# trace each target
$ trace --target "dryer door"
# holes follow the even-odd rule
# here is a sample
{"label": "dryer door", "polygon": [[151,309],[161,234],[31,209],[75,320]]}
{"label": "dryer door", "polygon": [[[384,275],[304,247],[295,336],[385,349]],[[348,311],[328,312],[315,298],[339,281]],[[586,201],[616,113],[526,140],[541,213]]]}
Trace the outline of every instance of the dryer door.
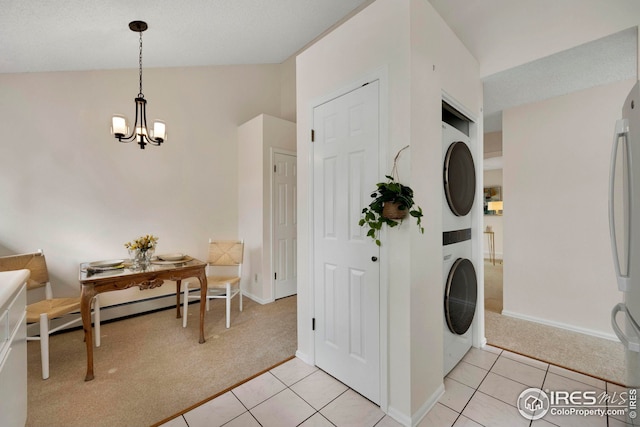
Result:
{"label": "dryer door", "polygon": [[444,300],[444,309],[446,322],[451,332],[460,335],[464,334],[468,330],[472,323],[475,312],[477,300],[477,280],[475,270],[471,261],[465,258],[458,258],[454,263],[449,273],[446,284]]}
{"label": "dryer door", "polygon": [[451,144],[447,151],[444,162],[444,188],[447,201],[452,212],[457,216],[464,216],[468,214],[472,208],[475,196],[476,179],[474,162],[471,152],[466,144],[460,140]]}

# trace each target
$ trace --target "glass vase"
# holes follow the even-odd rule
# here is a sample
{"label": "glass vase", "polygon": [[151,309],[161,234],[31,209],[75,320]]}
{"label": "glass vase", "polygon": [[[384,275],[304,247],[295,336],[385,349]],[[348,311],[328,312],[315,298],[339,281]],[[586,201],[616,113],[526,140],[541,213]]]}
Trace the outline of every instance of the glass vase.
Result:
{"label": "glass vase", "polygon": [[144,251],[138,249],[138,250],[129,251],[129,254],[132,261],[132,269],[140,269],[144,270],[148,268],[151,262],[152,257],[155,249],[148,249]]}

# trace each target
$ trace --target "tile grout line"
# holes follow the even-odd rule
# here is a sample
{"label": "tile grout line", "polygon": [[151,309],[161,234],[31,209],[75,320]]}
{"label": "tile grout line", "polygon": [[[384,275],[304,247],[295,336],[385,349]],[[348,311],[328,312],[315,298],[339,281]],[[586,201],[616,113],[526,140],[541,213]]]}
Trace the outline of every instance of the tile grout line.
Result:
{"label": "tile grout line", "polygon": [[[548,363],[547,368],[545,371],[545,374],[543,378],[542,383],[540,386],[539,391],[540,389],[543,393],[544,392],[543,388],[546,381],[547,375],[549,374],[550,368],[551,365],[549,364]],[[529,426],[532,427],[533,425],[533,421],[535,420],[530,420]],[[556,425],[552,423],[551,423],[552,422],[546,421],[548,422],[551,424]]]}
{"label": "tile grout line", "polygon": [[[317,366],[315,370],[289,386],[287,386],[291,391],[293,393],[315,410],[311,416],[304,420],[301,424],[307,420],[312,417],[317,413],[333,425],[336,425],[332,422],[320,412],[324,408],[337,399],[349,390],[351,389],[340,381],[336,379],[332,376],[323,371],[319,368]],[[322,372],[329,376],[336,381],[348,388],[340,393],[326,404],[319,409],[316,409],[311,403],[304,399],[304,397],[295,392],[295,390],[291,389],[291,386],[297,384],[312,375],[318,372]]]}
{"label": "tile grout line", "polygon": [[[316,367],[316,369],[298,380],[292,383],[290,386],[284,383],[277,375],[272,373],[277,379],[281,382],[295,395],[311,407],[314,411],[313,413],[299,424],[298,425],[302,424],[315,415],[318,414],[334,426],[336,425],[320,412],[320,411],[337,399],[349,390],[351,389],[340,381],[336,379],[332,376],[328,374],[330,377],[347,387],[347,389],[340,393],[326,404],[319,409],[316,409],[311,403],[304,399],[305,398],[294,391],[291,387],[292,386],[299,383],[305,379],[318,372],[325,372],[320,369]],[[279,394],[279,392],[275,394]]]}
{"label": "tile grout line", "polygon": [[[498,356],[482,379],[478,385],[474,390],[472,394],[461,410],[458,414],[452,425],[453,427],[458,420],[462,415],[462,414],[466,408],[477,392],[479,392],[479,389],[491,370],[495,365],[497,361],[501,356],[504,350],[501,350]],[[474,419],[468,418],[470,419],[478,424],[483,425]],[[486,349],[481,351],[487,351]],[[475,367],[476,365],[471,364]],[[477,368],[484,369],[479,367]],[[448,408],[451,409],[453,408]]]}

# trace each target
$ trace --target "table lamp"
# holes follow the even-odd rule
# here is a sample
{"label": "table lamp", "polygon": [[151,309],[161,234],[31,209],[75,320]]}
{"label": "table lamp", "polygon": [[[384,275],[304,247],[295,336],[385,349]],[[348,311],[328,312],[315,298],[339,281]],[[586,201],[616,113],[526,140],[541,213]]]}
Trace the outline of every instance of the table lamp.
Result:
{"label": "table lamp", "polygon": [[503,207],[503,201],[490,201],[492,202],[488,202],[488,210],[491,211],[495,211],[497,215],[502,215]]}

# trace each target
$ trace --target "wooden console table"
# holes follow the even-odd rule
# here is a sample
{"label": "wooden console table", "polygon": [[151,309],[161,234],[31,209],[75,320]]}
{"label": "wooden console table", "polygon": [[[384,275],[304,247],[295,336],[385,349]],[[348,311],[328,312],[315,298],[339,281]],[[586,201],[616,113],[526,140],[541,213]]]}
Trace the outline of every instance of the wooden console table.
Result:
{"label": "wooden console table", "polygon": [[[207,286],[206,271],[206,263],[189,257],[188,261],[177,262],[172,264],[152,264],[144,270],[125,268],[96,272],[90,268],[90,263],[84,263],[80,265],[79,279],[81,286],[81,313],[87,352],[87,370],[85,381],[94,380],[93,363],[93,333],[91,325],[91,301],[99,293],[126,289],[137,286],[142,290],[156,288],[162,285],[165,280],[176,281],[176,303],[177,317],[181,318],[180,303],[180,288],[182,279],[194,277],[199,280],[201,288],[201,301],[206,301]],[[200,332],[199,343],[204,343],[204,323],[206,304],[200,303]]]}

